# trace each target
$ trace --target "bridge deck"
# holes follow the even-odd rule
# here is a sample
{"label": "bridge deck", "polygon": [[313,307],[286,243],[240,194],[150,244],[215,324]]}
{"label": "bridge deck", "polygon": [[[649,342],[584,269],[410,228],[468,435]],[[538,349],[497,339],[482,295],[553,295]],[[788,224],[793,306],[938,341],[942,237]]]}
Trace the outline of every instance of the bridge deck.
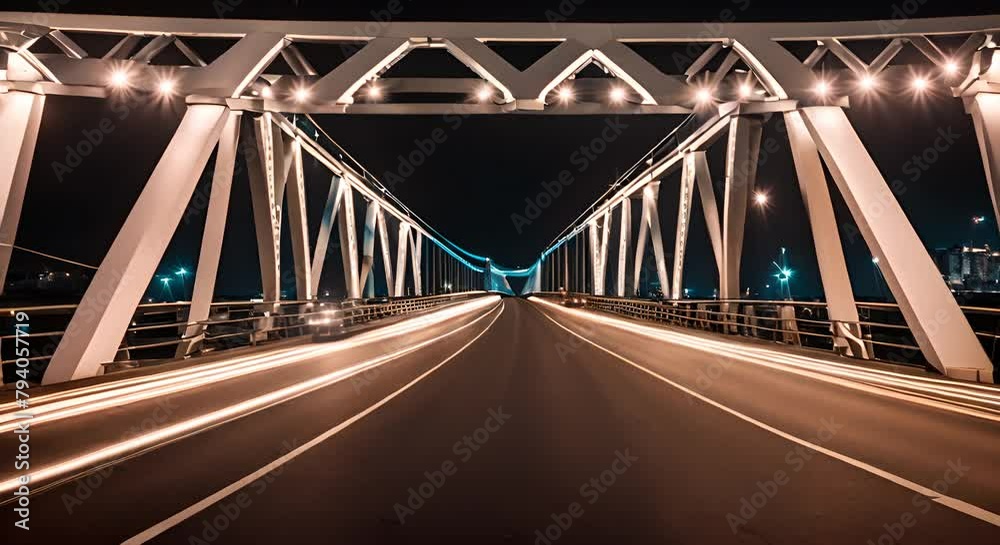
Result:
{"label": "bridge deck", "polygon": [[[287,542],[385,543],[390,542],[535,543],[628,542],[769,543],[863,543],[900,528],[918,542],[995,543],[1000,519],[1000,479],[992,469],[999,454],[995,413],[987,410],[998,389],[909,376],[912,387],[959,388],[984,397],[966,407],[929,391],[920,396],[820,372],[810,378],[754,360],[761,346],[726,340],[732,353],[716,353],[678,336],[670,341],[619,320],[517,299],[483,298],[473,302],[396,324],[381,337],[359,337],[337,343],[278,351],[299,358],[267,367],[266,361],[232,361],[218,369],[244,365],[238,376],[206,384],[186,383],[180,391],[121,405],[125,381],[112,390],[117,406],[96,412],[100,399],[91,396],[80,415],[34,425],[32,465],[41,471],[89,451],[152,433],[165,434],[141,455],[122,451],[103,472],[74,480],[54,476],[52,488],[33,497],[32,538],[51,543],[86,536],[94,542],[117,542],[137,535],[161,543],[249,543],[281,537]],[[233,418],[190,428],[193,434],[167,442],[178,426],[234,407]],[[312,390],[290,390],[322,376],[329,379]],[[195,368],[184,379],[207,381],[209,371]],[[937,487],[938,502],[918,496]],[[266,405],[253,400],[281,391]],[[376,366],[351,376],[365,362]],[[413,321],[422,329],[398,329]],[[429,497],[410,499],[410,489]]]}

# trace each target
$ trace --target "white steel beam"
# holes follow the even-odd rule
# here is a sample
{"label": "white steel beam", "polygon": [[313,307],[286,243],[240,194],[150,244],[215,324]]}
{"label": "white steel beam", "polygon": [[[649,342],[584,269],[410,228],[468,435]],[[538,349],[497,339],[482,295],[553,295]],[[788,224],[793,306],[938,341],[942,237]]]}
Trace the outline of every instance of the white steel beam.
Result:
{"label": "white steel beam", "polygon": [[864,358],[869,356],[862,337],[859,317],[839,233],[839,229],[819,153],[798,111],[785,113],[785,120],[798,180],[808,214],[822,281],[829,317],[833,325],[834,344],[843,343],[848,355]]}
{"label": "white steel beam", "polygon": [[690,217],[692,209],[696,173],[694,153],[705,153],[703,152],[686,153],[684,159],[679,194],[678,218],[676,232],[674,257],[673,284],[668,298],[675,300],[681,299],[683,292],[683,276],[687,243],[690,225]]}
{"label": "white steel beam", "polygon": [[275,147],[274,128],[269,112],[255,119],[245,116],[251,126],[244,133],[244,137],[253,138],[254,146],[244,146],[250,181],[250,188],[262,283],[262,297],[265,302],[276,302],[281,300],[280,274],[280,248],[281,236],[280,201],[282,196],[277,193],[276,155],[281,152]]}
{"label": "white steel beam", "polygon": [[625,293],[627,276],[627,266],[628,254],[631,244],[631,232],[632,228],[631,211],[631,199],[624,199],[621,206],[619,248],[618,255],[618,268],[616,278],[616,295],[619,297],[625,297]]}
{"label": "white steel beam", "polygon": [[365,297],[370,298],[374,297],[374,282],[375,280],[373,271],[374,259],[374,245],[375,245],[378,216],[381,207],[377,201],[372,200],[368,203],[363,235],[362,258],[360,281],[362,284]]}
{"label": "white steel beam", "polygon": [[203,342],[205,327],[201,322],[208,320],[215,289],[225,230],[239,141],[241,112],[231,112],[223,129],[217,150],[211,191],[195,279],[191,304],[183,339],[176,352],[178,358],[187,356],[199,350]]}
{"label": "white steel beam", "polygon": [[395,288],[396,296],[400,297],[405,295],[406,266],[409,233],[411,228],[409,222],[401,221],[399,227],[397,242],[397,255],[395,273]]}
{"label": "white steel beam", "polygon": [[597,218],[590,223],[590,240],[591,260],[590,258],[593,279],[592,288],[594,295],[600,296],[605,295],[605,290],[609,236],[611,213],[610,208],[602,217],[599,223]]}
{"label": "white steel beam", "polygon": [[321,102],[331,102],[341,104],[350,104],[354,102],[353,96],[365,83],[407,52],[411,46],[408,39],[379,37],[371,40],[359,51],[347,59],[331,72],[316,82],[311,89],[313,97],[310,101]]}
{"label": "white steel beam", "polygon": [[48,366],[42,383],[50,384],[94,376],[99,372],[101,364],[113,361],[138,304],[148,287],[189,201],[197,183],[228,119],[229,111],[225,106],[202,104],[190,104],[178,128],[89,286]]}
{"label": "white steel beam", "polygon": [[723,225],[723,250],[722,268],[720,272],[720,299],[735,299],[740,297],[740,269],[747,213],[751,196],[755,184],[762,130],[761,119],[744,116],[736,116],[731,119],[728,140]]}
{"label": "white steel beam", "polygon": [[[411,230],[409,238],[412,245],[411,259],[413,268],[414,288],[414,296],[422,296],[422,252],[423,236],[421,232],[415,230]],[[470,271],[470,280],[471,278],[471,269]]]}
{"label": "white steel beam", "polygon": [[347,184],[340,176],[334,175],[332,180],[322,218],[316,247],[313,254],[311,277],[313,294],[318,294],[327,254],[329,250],[329,244],[334,224],[344,196],[344,188]]}
{"label": "white steel beam", "polygon": [[388,295],[390,297],[396,297],[390,242],[388,226],[384,209],[380,206],[378,214],[378,225],[377,227],[383,262],[383,266]]}
{"label": "white steel beam", "polygon": [[643,204],[642,217],[637,245],[636,259],[634,267],[633,292],[638,293],[639,282],[648,238],[652,241],[657,276],[665,297],[670,287],[670,280],[666,269],[665,256],[659,219],[658,204],[660,185],[659,181],[648,183],[643,189]]}
{"label": "white steel beam", "polygon": [[802,110],[803,120],[824,159],[868,246],[879,260],[882,272],[922,352],[929,362],[945,375],[984,382],[993,382],[993,367],[969,323],[896,199],[841,108],[837,107],[809,107]]}
{"label": "white steel beam", "polygon": [[21,92],[0,93],[0,176],[0,247],[0,294],[3,293],[17,231],[41,122],[45,100],[45,96]]}
{"label": "white steel beam", "polygon": [[358,258],[358,247],[353,189],[349,184],[344,183],[343,188],[342,210],[338,217],[338,226],[345,277],[347,299],[361,299],[361,287],[359,279]]}
{"label": "white steel beam", "polygon": [[722,272],[722,233],[715,190],[705,152],[694,152],[695,178],[710,241],[712,245],[718,271]]}
{"label": "white steel beam", "polygon": [[288,216],[291,235],[297,295],[297,299],[301,301],[310,300],[314,297],[315,293],[312,287],[308,226],[305,189],[305,178],[301,143],[296,139],[291,139],[292,145],[292,158],[289,176],[293,177],[287,185],[288,211]]}

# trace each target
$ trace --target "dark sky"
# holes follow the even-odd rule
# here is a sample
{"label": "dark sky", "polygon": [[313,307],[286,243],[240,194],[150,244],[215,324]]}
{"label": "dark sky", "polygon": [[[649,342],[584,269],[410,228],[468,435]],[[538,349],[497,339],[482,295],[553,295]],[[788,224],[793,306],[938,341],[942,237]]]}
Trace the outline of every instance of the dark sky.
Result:
{"label": "dark sky", "polygon": [[[675,116],[624,116],[617,121],[627,125],[622,134],[539,219],[519,233],[510,219],[512,213],[524,213],[525,201],[570,165],[570,154],[615,120],[603,117],[517,116],[470,117],[457,128],[440,117],[323,116],[318,119],[330,134],[379,176],[398,169],[398,157],[415,150],[415,140],[426,139],[436,127],[445,129],[449,138],[394,191],[417,213],[458,244],[510,266],[528,266],[548,242],[681,119]],[[48,105],[19,237],[20,243],[90,263],[99,262],[178,122],[182,104],[136,104],[124,120],[99,101],[55,98]],[[899,198],[927,246],[937,247],[968,241],[997,243],[996,231],[971,121],[957,100],[940,94],[918,103],[889,96],[867,103],[856,101],[849,114],[887,179],[903,179],[907,189]],[[771,122],[764,136],[778,141],[778,150],[762,165],[758,183],[772,196],[769,210],[750,214],[743,282],[761,288],[768,280],[770,261],[786,246],[791,264],[801,272],[794,287],[797,296],[818,293],[818,281],[808,228],[783,134]],[[842,3],[832,12],[827,2],[638,2],[632,8],[621,2],[579,1],[569,21],[712,21],[725,6],[745,5],[740,21],[884,19],[895,13],[892,2]],[[409,0],[396,20],[486,20],[545,21],[547,10],[559,10],[560,1],[452,3],[435,4]],[[244,0],[224,15],[230,18],[368,20],[386,3],[324,2],[313,0],[257,2]],[[235,294],[257,290],[256,257],[247,197],[235,196],[223,261],[223,282]],[[216,17],[217,2],[91,2],[76,0],[63,7],[66,12],[169,16]],[[80,142],[82,132],[111,115],[116,129],[86,162],[59,182],[51,166],[66,157],[65,146]],[[696,212],[691,239],[689,285],[706,295],[715,287],[715,271],[700,215]],[[950,128],[960,136],[953,146],[916,181],[904,170],[907,160],[933,143],[938,130]],[[179,230],[164,262],[164,268],[193,264],[202,220],[195,214]],[[863,241],[845,241],[856,289],[863,295],[876,295],[880,291]],[[966,3],[926,0],[916,15],[926,17],[991,13],[987,2]],[[678,175],[663,182],[664,238],[671,246]],[[326,175],[319,168],[310,176],[315,203],[325,194]],[[38,3],[4,0],[3,10],[38,10]],[[712,176],[719,180],[725,171],[718,148],[711,155]],[[969,218],[982,214],[991,220],[974,233]],[[838,203],[840,221],[850,223],[842,203]],[[33,262],[21,259],[22,268],[30,268]]]}

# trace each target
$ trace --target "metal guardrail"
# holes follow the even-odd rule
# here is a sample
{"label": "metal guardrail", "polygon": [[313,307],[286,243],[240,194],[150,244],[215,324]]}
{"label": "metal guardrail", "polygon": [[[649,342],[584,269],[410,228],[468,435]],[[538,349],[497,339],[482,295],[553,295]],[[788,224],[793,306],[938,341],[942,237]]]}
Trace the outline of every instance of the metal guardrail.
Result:
{"label": "metal guardrail", "polygon": [[[837,323],[829,319],[826,302],[748,300],[702,300],[660,301],[609,297],[575,293],[545,292],[536,296],[559,299],[569,306],[574,306],[687,328],[755,338],[786,344],[834,351],[843,354],[842,346],[837,342]],[[858,306],[860,321],[851,325],[858,328],[870,359],[929,368],[897,304],[890,303],[871,303],[859,302]],[[991,360],[995,363],[1000,355],[1000,309],[961,306]]]}
{"label": "metal guardrail", "polygon": [[[332,302],[314,301],[285,301],[269,303],[253,301],[220,302],[211,304],[210,319],[202,322],[187,322],[190,302],[144,304],[139,305],[113,362],[103,363],[106,371],[137,366],[144,361],[173,359],[180,344],[195,340],[201,341],[200,354],[311,334],[321,331],[330,334],[347,327],[385,318],[413,313],[477,296],[480,291],[419,297],[389,298]],[[26,358],[30,363],[31,380],[39,381],[60,340],[66,335],[65,327],[76,310],[77,304],[0,308],[0,323],[12,319],[17,312],[26,312],[31,318],[31,325],[46,328],[41,331],[30,331],[32,354]],[[0,364],[9,372],[17,360],[13,353],[15,335],[0,335]],[[204,325],[202,333],[190,337],[184,336],[189,326]]]}

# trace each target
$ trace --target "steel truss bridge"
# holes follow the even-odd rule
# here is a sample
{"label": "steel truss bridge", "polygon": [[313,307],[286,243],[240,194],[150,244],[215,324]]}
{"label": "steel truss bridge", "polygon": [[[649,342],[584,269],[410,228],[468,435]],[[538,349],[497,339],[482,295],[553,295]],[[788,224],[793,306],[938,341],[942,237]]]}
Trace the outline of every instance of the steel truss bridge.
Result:
{"label": "steel truss bridge", "polygon": [[[949,376],[991,382],[993,366],[845,114],[851,85],[867,85],[907,68],[893,64],[901,53],[914,49],[939,71],[974,120],[994,204],[999,176],[1000,68],[995,39],[1000,17],[912,20],[896,23],[724,24],[710,37],[701,24],[562,24],[396,23],[383,26],[377,36],[359,34],[355,23],[218,21],[0,12],[0,40],[6,63],[0,84],[4,141],[0,188],[3,222],[0,228],[0,279],[6,275],[46,96],[61,95],[113,99],[119,91],[184,96],[187,112],[93,281],[50,364],[44,380],[54,382],[95,375],[102,363],[112,361],[203,169],[217,147],[213,191],[181,356],[198,349],[212,300],[233,166],[241,141],[256,151],[250,175],[265,302],[279,303],[281,215],[287,212],[291,225],[298,301],[314,299],[333,232],[341,238],[348,299],[372,294],[374,245],[381,246],[389,297],[403,295],[409,265],[416,296],[428,288],[423,276],[426,251],[434,251],[434,262],[454,269],[463,288],[509,289],[484,257],[468,254],[432,232],[343,150],[314,139],[320,132],[304,114],[500,114],[687,113],[686,132],[626,180],[544,252],[532,271],[529,291],[557,290],[569,284],[568,244],[584,244],[590,282],[580,285],[595,296],[635,294],[638,271],[626,263],[640,263],[650,239],[659,278],[673,300],[681,299],[688,225],[696,192],[704,212],[720,276],[720,300],[738,300],[745,216],[753,191],[764,115],[783,115],[814,236],[835,344],[852,356],[867,357],[823,169],[827,167],[875,257],[921,352],[936,369]],[[411,51],[444,48],[480,78],[379,78]],[[305,228],[303,153],[319,159],[333,173],[318,246],[310,250]],[[680,210],[672,271],[668,271],[657,211],[660,179],[680,170]],[[682,73],[664,73],[632,45],[698,46]],[[524,70],[517,70],[491,46],[548,41],[552,49]],[[720,213],[704,152],[722,138],[727,154],[724,198]],[[328,72],[320,74],[303,51],[316,44],[353,52]],[[608,267],[610,221],[630,226],[633,202],[643,218],[638,236],[621,228],[616,264]],[[113,46],[98,55],[86,51],[73,38],[96,33]],[[354,192],[368,200],[363,233],[354,232]],[[383,93],[440,97],[423,103],[372,100]],[[210,63],[191,43],[223,43]],[[593,63],[610,78],[570,79]],[[829,55],[844,67],[839,73],[819,72],[816,68]],[[398,223],[396,256],[391,256],[388,217]],[[157,62],[170,52],[187,61],[181,65]],[[270,73],[279,57],[293,74]],[[869,63],[854,52],[866,47],[875,54]],[[804,44],[812,51],[802,59],[792,52]],[[945,52],[938,43],[958,44]]]}

